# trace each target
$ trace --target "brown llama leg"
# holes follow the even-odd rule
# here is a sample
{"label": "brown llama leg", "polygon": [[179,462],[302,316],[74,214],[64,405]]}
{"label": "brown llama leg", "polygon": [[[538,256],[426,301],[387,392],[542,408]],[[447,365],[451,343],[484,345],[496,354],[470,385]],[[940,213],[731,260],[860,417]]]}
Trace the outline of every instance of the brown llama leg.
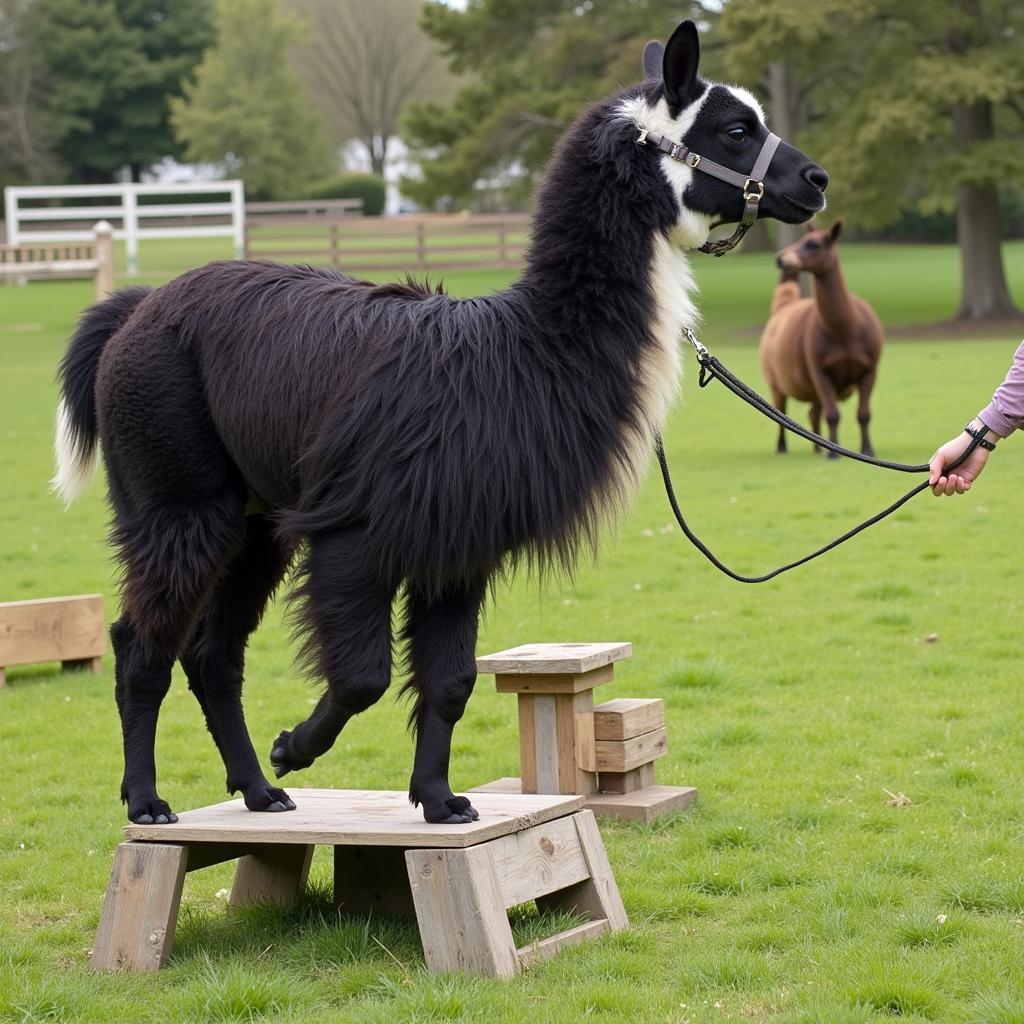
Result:
{"label": "brown llama leg", "polygon": [[870,398],[876,378],[877,368],[873,368],[862,377],[858,385],[859,398],[858,403],[858,420],[861,430],[861,453],[873,457],[874,451],[869,438],[870,408]]}
{"label": "brown llama leg", "polygon": [[[813,402],[810,408],[810,422],[811,428],[815,434],[821,434],[821,416],[822,410],[821,405],[817,402]],[[814,454],[819,454],[824,449],[819,445],[814,443],[813,448]]]}
{"label": "brown llama leg", "polygon": [[[787,407],[787,396],[782,392],[773,386],[772,389],[772,398],[773,404],[781,413],[785,414]],[[785,454],[787,450],[786,433],[785,428],[780,425],[776,450],[777,454]]]}

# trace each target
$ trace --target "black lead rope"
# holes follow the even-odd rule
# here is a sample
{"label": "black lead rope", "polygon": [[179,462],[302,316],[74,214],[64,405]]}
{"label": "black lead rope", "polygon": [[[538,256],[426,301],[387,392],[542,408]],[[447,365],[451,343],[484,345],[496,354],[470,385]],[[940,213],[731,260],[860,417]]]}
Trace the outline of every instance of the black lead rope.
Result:
{"label": "black lead rope", "polygon": [[[736,377],[698,341],[691,330],[685,332],[696,351],[701,368],[699,386],[704,388],[713,380],[719,380],[731,391],[778,424],[793,433],[842,456],[882,468],[905,473],[929,472],[929,464],[912,465],[881,460],[842,447],[806,428],[780,411]],[[655,446],[668,498],[675,517],[684,535],[714,566],[735,581],[752,584],[766,582],[781,574],[806,563],[835,548],[887,517],[929,486],[927,480],[914,487],[891,505],[816,551],[761,576],[743,576],[722,563],[689,527],[677,503],[661,435],[655,433]],[[974,437],[962,455],[943,469],[945,475],[965,462],[982,441],[986,428],[982,428]]]}

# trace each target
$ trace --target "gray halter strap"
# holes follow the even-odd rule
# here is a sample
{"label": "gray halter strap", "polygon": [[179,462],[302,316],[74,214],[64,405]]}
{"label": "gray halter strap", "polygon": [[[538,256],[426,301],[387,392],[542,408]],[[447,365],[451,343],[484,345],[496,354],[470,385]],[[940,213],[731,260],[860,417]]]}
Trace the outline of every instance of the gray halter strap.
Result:
{"label": "gray halter strap", "polygon": [[756,220],[759,203],[765,192],[764,177],[781,140],[774,132],[768,134],[749,174],[745,175],[696,153],[681,143],[675,142],[662,135],[638,127],[639,134],[636,140],[638,144],[650,146],[695,170],[701,171],[741,189],[745,203],[743,215],[732,236],[727,239],[702,244],[699,251],[720,257],[736,246]]}

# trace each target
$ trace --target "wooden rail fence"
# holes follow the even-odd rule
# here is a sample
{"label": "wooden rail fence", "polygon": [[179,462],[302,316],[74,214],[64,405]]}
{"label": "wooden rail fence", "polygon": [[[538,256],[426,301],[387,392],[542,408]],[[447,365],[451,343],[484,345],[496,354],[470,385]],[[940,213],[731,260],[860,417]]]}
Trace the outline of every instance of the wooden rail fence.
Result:
{"label": "wooden rail fence", "polygon": [[94,229],[94,242],[80,242],[29,243],[16,245],[0,244],[0,279],[17,284],[25,284],[28,280],[92,277],[96,284],[96,299],[103,299],[114,290],[113,260],[113,230],[109,222],[99,222]]}
{"label": "wooden rail fence", "polygon": [[459,269],[515,269],[521,265],[523,250],[528,239],[529,216],[522,214],[499,215],[448,215],[402,216],[389,218],[289,216],[248,217],[246,225],[246,257],[327,266],[348,273],[389,273],[445,271]]}

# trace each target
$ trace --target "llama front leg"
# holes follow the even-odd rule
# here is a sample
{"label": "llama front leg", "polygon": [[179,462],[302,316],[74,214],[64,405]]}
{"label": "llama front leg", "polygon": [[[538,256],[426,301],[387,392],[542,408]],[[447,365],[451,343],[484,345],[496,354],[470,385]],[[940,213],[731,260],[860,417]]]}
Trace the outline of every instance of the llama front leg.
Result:
{"label": "llama front leg", "polygon": [[315,759],[330,749],[348,719],[375,704],[389,686],[392,664],[391,606],[396,587],[381,580],[375,564],[375,551],[364,530],[350,529],[312,537],[298,597],[302,600],[300,623],[307,636],[303,653],[309,665],[326,679],[327,688],[310,717],[291,730],[282,731],[273,744],[270,759],[277,778],[311,765]]}
{"label": "llama front leg", "polygon": [[410,646],[411,677],[405,688],[416,695],[411,717],[416,729],[416,749],[409,793],[412,803],[422,806],[425,821],[435,823],[462,823],[478,819],[478,814],[467,798],[454,795],[449,784],[449,767],[452,736],[455,724],[461,719],[476,679],[475,651],[479,616],[486,588],[483,582],[469,587],[452,589],[436,598],[428,598],[411,591],[408,599],[406,633]]}
{"label": "llama front leg", "polygon": [[[809,415],[811,428],[814,433],[820,436],[821,428],[821,415],[822,411],[821,406],[817,401],[811,404]],[[816,442],[813,446],[813,452],[817,455],[824,449]]]}
{"label": "llama front leg", "polygon": [[861,430],[861,453],[870,456],[875,454],[869,438],[870,408],[870,398],[876,378],[876,369],[872,368],[861,379],[858,385],[858,420]]}
{"label": "llama front leg", "polygon": [[[773,387],[772,392],[773,404],[778,411],[785,415],[787,407],[787,396],[779,390]],[[787,450],[786,431],[784,427],[780,425],[779,430],[776,450],[778,454],[785,454]]]}
{"label": "llama front leg", "polygon": [[[838,424],[840,420],[836,390],[832,382],[822,371],[818,370],[812,374],[813,381],[819,404],[825,415],[825,419],[829,429],[829,440],[834,444],[838,445]],[[838,458],[838,454],[830,450],[828,457],[832,459]]]}

